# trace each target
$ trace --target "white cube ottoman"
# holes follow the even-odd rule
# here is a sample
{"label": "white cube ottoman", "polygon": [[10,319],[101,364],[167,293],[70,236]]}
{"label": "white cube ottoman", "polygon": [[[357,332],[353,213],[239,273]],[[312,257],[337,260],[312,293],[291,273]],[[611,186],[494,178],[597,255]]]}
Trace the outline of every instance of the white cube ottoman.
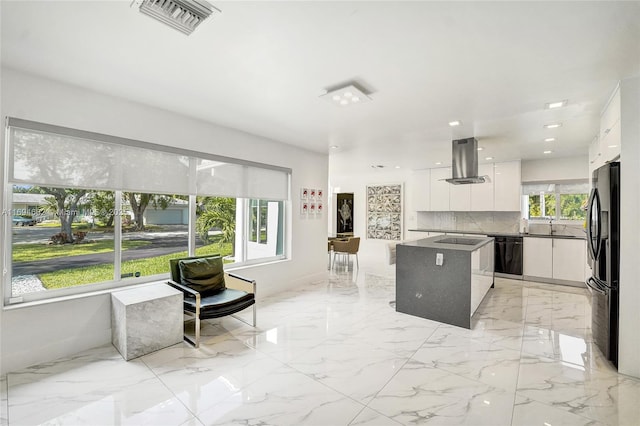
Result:
{"label": "white cube ottoman", "polygon": [[155,283],[148,285],[112,292],[112,315],[111,319],[112,329],[112,343],[127,361],[172,345],[182,342],[183,338],[183,293],[163,283]]}

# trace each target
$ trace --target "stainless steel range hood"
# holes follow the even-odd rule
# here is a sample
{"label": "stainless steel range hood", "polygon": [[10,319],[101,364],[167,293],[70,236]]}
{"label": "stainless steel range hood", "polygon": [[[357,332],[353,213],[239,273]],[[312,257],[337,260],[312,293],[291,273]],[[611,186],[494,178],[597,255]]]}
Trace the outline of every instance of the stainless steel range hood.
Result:
{"label": "stainless steel range hood", "polygon": [[452,184],[469,184],[484,183],[486,178],[478,176],[478,170],[477,139],[473,138],[460,139],[452,141],[452,178],[445,180]]}

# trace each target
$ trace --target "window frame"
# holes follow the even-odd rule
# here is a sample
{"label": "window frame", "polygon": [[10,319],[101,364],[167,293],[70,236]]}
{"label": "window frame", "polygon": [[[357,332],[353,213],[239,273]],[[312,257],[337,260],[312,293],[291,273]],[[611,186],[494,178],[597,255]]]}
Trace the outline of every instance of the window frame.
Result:
{"label": "window frame", "polygon": [[[564,195],[578,194],[561,191],[564,184],[582,184],[586,185],[587,192],[584,193],[580,192],[579,194],[583,194],[588,198],[589,194],[589,183],[588,179],[581,179],[579,180],[548,182],[539,182],[523,183],[523,190],[526,188],[527,184],[544,185],[553,185],[553,191],[541,191],[533,194],[527,193],[523,194],[526,198],[526,217],[529,221],[535,222],[548,221],[550,220],[572,224],[582,224],[585,219],[566,219],[561,217],[561,196]],[[530,197],[537,196],[542,200],[545,195],[552,195],[554,196],[555,202],[555,214],[552,216],[546,215],[544,216],[530,217]]]}
{"label": "window frame", "polygon": [[[251,265],[255,265],[288,259],[287,243],[291,217],[289,212],[291,196],[291,169],[283,167],[156,144],[79,130],[14,118],[7,116],[3,142],[4,162],[3,184],[5,189],[3,200],[4,234],[2,240],[4,247],[2,260],[4,274],[3,307],[18,306],[25,303],[55,299],[63,297],[90,294],[156,281],[168,278],[170,272],[155,275],[121,278],[122,222],[120,214],[115,216],[114,225],[114,280],[75,285],[70,287],[23,294],[13,297],[12,292],[13,242],[11,213],[13,206],[13,184],[26,184],[21,181],[14,181],[10,178],[14,165],[10,150],[9,131],[11,127],[21,128],[36,132],[51,133],[64,136],[73,137],[173,154],[186,156],[190,158],[217,161],[255,168],[258,172],[262,169],[286,173],[286,197],[280,200],[284,209],[284,221],[279,232],[285,245],[281,255],[246,260],[246,249],[242,253],[242,259],[227,265],[226,269],[232,270]],[[196,195],[213,195],[188,193],[189,197],[188,234],[188,252],[191,257],[195,254],[196,230]],[[249,222],[242,220],[242,229],[236,229],[236,245],[241,242],[246,248]],[[128,188],[110,188],[116,195],[116,211],[122,210],[121,199],[122,192],[133,192]],[[249,198],[233,196],[238,205],[247,206]],[[45,186],[39,183],[25,183],[36,186]],[[47,185],[60,187],[62,185]],[[224,196],[217,194],[213,196]]]}

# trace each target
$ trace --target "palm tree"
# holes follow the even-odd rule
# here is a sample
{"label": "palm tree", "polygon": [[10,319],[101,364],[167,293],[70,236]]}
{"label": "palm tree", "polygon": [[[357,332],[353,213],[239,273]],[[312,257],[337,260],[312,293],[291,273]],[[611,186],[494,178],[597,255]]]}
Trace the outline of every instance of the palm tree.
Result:
{"label": "palm tree", "polygon": [[210,243],[212,239],[209,235],[209,230],[213,228],[219,228],[222,233],[218,243],[221,245],[225,243],[231,243],[232,249],[232,254],[235,254],[235,230],[236,208],[236,201],[234,198],[222,197],[203,197],[200,201],[198,211],[199,211],[196,226],[198,234],[203,241]]}

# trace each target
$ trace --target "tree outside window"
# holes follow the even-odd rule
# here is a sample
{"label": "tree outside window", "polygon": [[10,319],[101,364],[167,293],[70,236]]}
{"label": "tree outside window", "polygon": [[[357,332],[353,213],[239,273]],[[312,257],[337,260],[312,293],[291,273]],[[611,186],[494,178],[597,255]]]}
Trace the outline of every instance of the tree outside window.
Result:
{"label": "tree outside window", "polygon": [[582,183],[560,184],[531,184],[523,186],[523,192],[528,195],[528,217],[533,220],[537,219],[570,220],[583,221],[586,217],[586,206],[588,198],[588,182]]}

